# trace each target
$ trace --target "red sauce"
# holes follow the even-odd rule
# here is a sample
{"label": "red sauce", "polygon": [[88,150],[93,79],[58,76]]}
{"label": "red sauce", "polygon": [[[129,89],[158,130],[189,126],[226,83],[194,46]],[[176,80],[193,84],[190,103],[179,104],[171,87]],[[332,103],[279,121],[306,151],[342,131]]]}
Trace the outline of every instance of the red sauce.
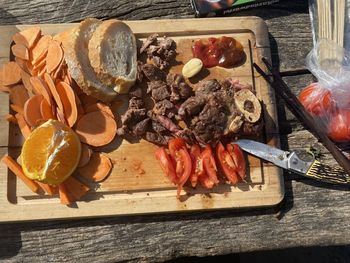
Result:
{"label": "red sauce", "polygon": [[222,66],[220,67],[230,68],[238,65],[244,62],[246,56],[243,50],[243,47],[240,42],[236,41],[234,38],[223,36],[219,38],[209,38],[206,40],[196,40],[193,45],[192,48],[193,57],[201,59],[203,63],[204,67],[209,68],[216,66]]}

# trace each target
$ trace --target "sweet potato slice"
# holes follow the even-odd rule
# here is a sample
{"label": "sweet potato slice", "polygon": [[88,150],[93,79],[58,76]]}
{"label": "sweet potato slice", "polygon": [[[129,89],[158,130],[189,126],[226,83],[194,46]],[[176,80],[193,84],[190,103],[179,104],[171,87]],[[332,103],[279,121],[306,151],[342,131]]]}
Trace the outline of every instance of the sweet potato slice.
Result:
{"label": "sweet potato slice", "polygon": [[57,187],[59,187],[59,191],[60,203],[66,205],[68,205],[76,201],[73,196],[68,190],[64,183],[62,183]]}
{"label": "sweet potato slice", "polygon": [[23,108],[24,108],[25,103],[29,98],[28,92],[24,86],[22,85],[16,85],[12,87],[9,94],[9,98],[12,104],[19,106]]}
{"label": "sweet potato slice", "polygon": [[86,114],[80,118],[80,119],[77,123],[75,131],[80,138],[81,142],[91,145],[96,147],[105,145],[111,142],[114,138],[116,134],[117,130],[117,125],[115,119],[110,116],[106,113],[102,111],[95,111]]}
{"label": "sweet potato slice", "polygon": [[22,82],[24,86],[27,90],[30,95],[33,93],[33,86],[30,81],[31,75],[24,70],[22,70],[21,73]]}
{"label": "sweet potato slice", "polygon": [[73,196],[76,201],[78,201],[91,189],[73,176],[71,176],[67,178],[63,183],[65,186],[68,192]]}
{"label": "sweet potato slice", "polygon": [[22,44],[16,44],[11,47],[11,52],[12,50],[13,55],[24,60],[28,60],[29,58],[29,52],[27,48]]}
{"label": "sweet potato slice", "polygon": [[42,61],[46,61],[47,54],[48,50],[47,49],[43,51],[38,57],[34,58],[30,61],[30,64],[33,65],[31,66],[36,65]]}
{"label": "sweet potato slice", "polygon": [[61,100],[56,88],[56,86],[52,78],[48,73],[44,73],[43,77],[48,86],[55,101],[58,107],[61,111],[63,114],[64,112],[64,108]]}
{"label": "sweet potato slice", "polygon": [[35,94],[39,94],[43,96],[44,98],[48,103],[50,106],[52,103],[52,95],[50,90],[47,84],[46,83],[42,78],[34,76],[30,78],[30,82],[34,88]]}
{"label": "sweet potato slice", "polygon": [[73,127],[77,119],[78,114],[74,91],[72,89],[67,83],[63,82],[58,82],[56,85],[56,89],[60,97],[61,102],[62,102],[64,110],[64,115],[70,127]]}
{"label": "sweet potato slice", "polygon": [[16,118],[11,114],[7,114],[5,118],[6,118],[6,119],[9,123],[18,124],[18,122]]}
{"label": "sweet potato slice", "polygon": [[43,118],[41,114],[40,107],[41,101],[44,99],[42,95],[35,95],[33,96],[27,100],[24,106],[24,117],[27,123],[32,127],[33,127],[37,126],[37,122]]}
{"label": "sweet potato slice", "polygon": [[31,133],[31,128],[30,128],[25,120],[23,115],[19,113],[17,113],[16,115],[15,113],[16,120],[17,118],[18,125],[24,138],[27,138]]}
{"label": "sweet potato slice", "polygon": [[105,104],[101,102],[99,102],[94,104],[88,105],[85,109],[85,113],[87,113],[97,111],[102,111],[106,113],[113,118],[114,118],[114,115],[110,107]]}
{"label": "sweet potato slice", "polygon": [[7,86],[11,85],[16,84],[21,81],[21,72],[22,70],[16,62],[11,61],[3,65],[0,69],[0,83],[3,85]]}
{"label": "sweet potato slice", "polygon": [[26,184],[29,188],[31,190],[35,193],[37,193],[39,190],[39,186],[38,184],[27,177],[25,175],[23,171],[21,166],[11,157],[7,155],[5,155],[2,159],[2,160],[14,174]]}
{"label": "sweet potato slice", "polygon": [[112,167],[113,167],[110,159],[106,156],[102,154],[97,152],[93,152],[90,159],[89,163],[83,167],[78,168],[79,174],[83,177],[94,182],[99,182],[105,179],[110,174]]}
{"label": "sweet potato slice", "polygon": [[52,40],[49,45],[46,59],[47,64],[46,68],[48,73],[50,73],[57,69],[63,59],[63,50],[60,43],[58,41]]}
{"label": "sweet potato slice", "polygon": [[40,111],[43,119],[47,120],[51,119],[55,119],[52,109],[51,104],[50,106],[46,100],[42,100],[40,106]]}
{"label": "sweet potato slice", "polygon": [[51,196],[54,195],[55,191],[56,193],[56,188],[47,184],[39,182],[37,182],[40,187],[49,195]]}
{"label": "sweet potato slice", "polygon": [[22,71],[26,71],[24,72],[28,73],[30,72],[27,64],[28,61],[22,59],[18,57],[15,57],[15,61],[22,70]]}
{"label": "sweet potato slice", "polygon": [[52,38],[53,37],[49,35],[45,35],[40,38],[31,50],[30,55],[31,53],[31,59],[32,61],[36,61],[38,57],[39,57],[44,53],[47,51],[50,41],[51,43]]}
{"label": "sweet potato slice", "polygon": [[92,153],[93,152],[88,145],[82,143],[81,146],[81,155],[80,160],[78,164],[78,167],[82,167],[88,164],[90,160]]}
{"label": "sweet potato slice", "polygon": [[17,33],[13,36],[13,41],[17,44],[21,44],[30,49],[41,35],[41,30],[39,26],[35,26],[24,30]]}

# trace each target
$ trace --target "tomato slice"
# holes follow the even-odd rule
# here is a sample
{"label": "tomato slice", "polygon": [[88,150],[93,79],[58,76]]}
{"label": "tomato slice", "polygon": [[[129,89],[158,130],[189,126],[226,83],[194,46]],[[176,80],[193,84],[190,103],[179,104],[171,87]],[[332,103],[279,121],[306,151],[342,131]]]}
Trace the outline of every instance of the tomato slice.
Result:
{"label": "tomato slice", "polygon": [[168,146],[170,153],[170,155],[174,161],[176,165],[174,166],[176,167],[175,171],[177,179],[178,190],[177,193],[177,197],[179,197],[180,192],[183,186],[187,181],[189,178],[191,174],[192,168],[192,162],[191,157],[187,149],[186,143],[184,139],[180,138],[175,138],[170,140]]}
{"label": "tomato slice", "polygon": [[227,152],[221,142],[219,142],[216,147],[216,156],[220,167],[225,176],[230,182],[230,183],[234,185],[238,183],[239,179],[237,172],[238,168],[232,158],[228,151]]}
{"label": "tomato slice", "polygon": [[186,147],[186,143],[184,139],[180,138],[174,138],[170,140],[169,139],[168,147],[171,156],[175,156],[177,151],[182,148],[188,149]]}
{"label": "tomato slice", "polygon": [[204,174],[204,175],[198,178],[199,181],[203,188],[210,189],[212,189],[213,188],[215,184],[208,176],[209,175]]}
{"label": "tomato slice", "polygon": [[227,144],[226,147],[227,152],[228,152],[236,166],[236,172],[242,180],[246,177],[246,163],[243,152],[242,151],[240,147],[236,144]]}
{"label": "tomato slice", "polygon": [[211,145],[207,145],[204,150],[201,154],[201,157],[203,161],[203,165],[205,172],[210,180],[216,185],[220,182],[219,181],[217,177],[217,169],[215,161],[212,150],[210,146]]}
{"label": "tomato slice", "polygon": [[190,149],[190,154],[192,161],[192,169],[190,177],[190,180],[192,187],[196,187],[198,180],[198,178],[204,175],[205,175],[204,167],[203,166],[203,162],[201,158],[201,150],[199,145],[195,144],[196,145],[192,145]]}
{"label": "tomato slice", "polygon": [[176,185],[178,180],[177,179],[177,178],[174,165],[169,155],[163,147],[159,147],[155,152],[155,157],[159,162],[161,167],[165,174],[169,179],[170,181]]}

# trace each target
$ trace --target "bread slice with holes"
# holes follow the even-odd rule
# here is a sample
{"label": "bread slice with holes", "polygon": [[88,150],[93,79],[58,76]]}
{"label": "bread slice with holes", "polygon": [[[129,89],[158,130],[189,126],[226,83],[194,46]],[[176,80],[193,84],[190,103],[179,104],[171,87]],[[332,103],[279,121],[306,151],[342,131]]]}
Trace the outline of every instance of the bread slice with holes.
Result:
{"label": "bread slice with holes", "polygon": [[130,87],[135,83],[137,75],[137,46],[135,37],[128,25],[118,20],[113,19],[111,20],[107,20],[103,22],[98,26],[90,39],[88,49],[90,62],[96,74],[103,83],[109,86],[113,86],[115,92],[120,93],[127,93]]}
{"label": "bread slice with holes", "polygon": [[114,91],[112,86],[107,85],[102,81],[100,79],[91,65],[88,54],[88,46],[93,34],[102,23],[99,19],[89,18],[83,21],[76,27],[71,30],[63,32],[55,36],[55,39],[61,41],[63,46],[65,59],[67,63],[70,74],[80,87],[85,93],[105,102],[111,102],[118,94]]}

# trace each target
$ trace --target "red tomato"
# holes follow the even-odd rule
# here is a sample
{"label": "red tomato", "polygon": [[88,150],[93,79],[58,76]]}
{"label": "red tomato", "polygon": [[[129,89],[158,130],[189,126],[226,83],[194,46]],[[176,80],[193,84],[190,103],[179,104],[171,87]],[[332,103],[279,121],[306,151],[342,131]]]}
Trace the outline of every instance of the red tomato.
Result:
{"label": "red tomato", "polygon": [[205,175],[198,178],[199,182],[201,183],[202,187],[208,189],[212,189],[214,187],[215,183],[205,174]]}
{"label": "red tomato", "polygon": [[192,187],[196,187],[198,180],[198,178],[205,175],[204,167],[203,166],[203,162],[201,158],[200,159],[201,154],[201,150],[199,146],[200,145],[194,144],[196,145],[192,145],[190,149],[190,153],[192,161],[192,169],[190,179]]}
{"label": "red tomato", "polygon": [[172,183],[177,184],[177,178],[174,165],[169,155],[163,147],[159,147],[155,152],[155,157],[159,162],[162,169],[166,175]]}
{"label": "red tomato", "polygon": [[227,144],[226,147],[227,151],[230,155],[232,158],[232,159],[236,166],[236,171],[241,179],[243,180],[245,178],[246,174],[246,163],[243,152],[237,144]]}
{"label": "red tomato", "polygon": [[216,156],[220,167],[226,178],[234,185],[238,183],[239,179],[237,172],[236,172],[238,168],[232,158],[230,154],[225,149],[221,142],[219,142],[216,147]]}
{"label": "red tomato", "polygon": [[215,161],[212,150],[210,146],[211,145],[207,145],[204,150],[201,154],[201,157],[203,161],[203,164],[205,172],[210,180],[215,184],[218,184],[219,182],[217,176],[217,169]]}
{"label": "red tomato", "polygon": [[191,173],[192,169],[192,163],[191,158],[188,152],[184,139],[180,138],[175,138],[170,140],[168,146],[170,153],[171,157],[172,157],[176,164],[176,169],[175,169],[177,177],[178,177],[178,183],[181,187],[185,184],[189,177]]}
{"label": "red tomato", "polygon": [[344,110],[339,110],[331,116],[330,121],[328,125],[328,136],[333,140],[337,142],[345,142],[350,140],[350,110],[348,110],[342,109]]}
{"label": "red tomato", "polygon": [[331,93],[328,89],[323,88],[318,85],[318,83],[312,83],[301,91],[298,97],[301,103],[308,112],[314,115],[319,117],[323,116],[332,112],[334,108],[334,104],[335,104],[332,98]]}

